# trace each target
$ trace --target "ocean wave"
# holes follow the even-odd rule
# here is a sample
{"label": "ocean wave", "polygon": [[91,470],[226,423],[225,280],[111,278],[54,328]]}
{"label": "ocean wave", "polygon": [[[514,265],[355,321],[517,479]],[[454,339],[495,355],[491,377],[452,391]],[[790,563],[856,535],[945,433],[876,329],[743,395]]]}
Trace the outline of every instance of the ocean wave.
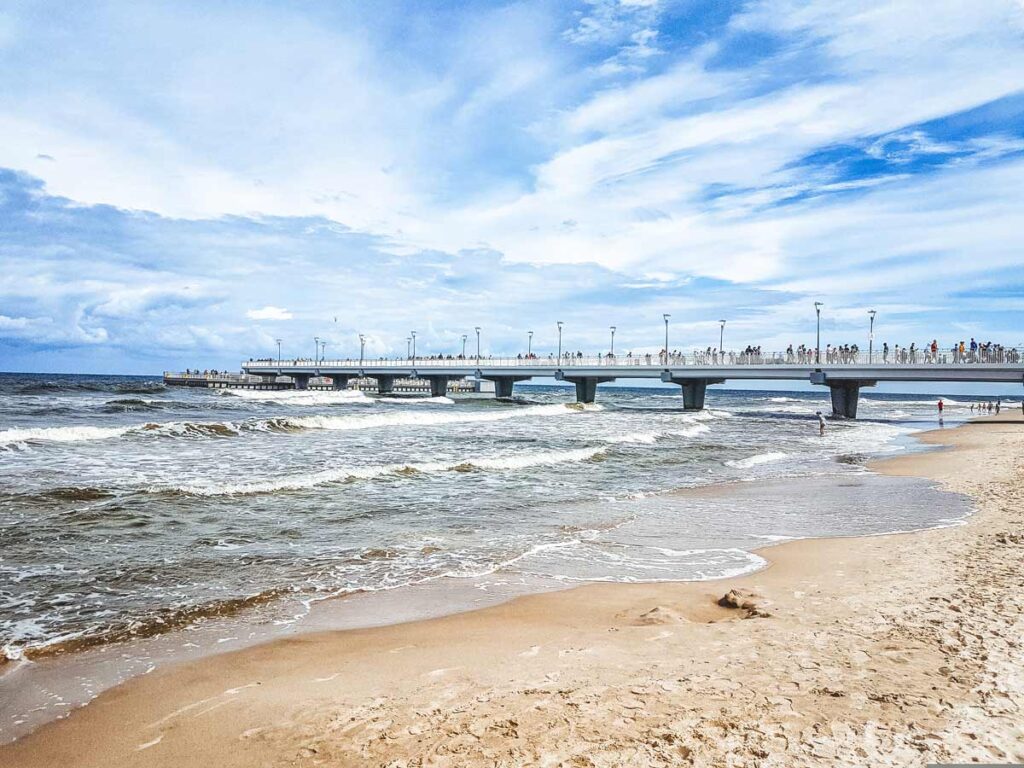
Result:
{"label": "ocean wave", "polygon": [[522,417],[571,415],[573,409],[562,404],[493,409],[486,412],[437,412],[433,411],[380,413],[367,415],[323,416],[311,416],[272,420],[278,428],[289,428],[335,430],[355,430],[399,426],[429,426],[468,423],[498,422]]}
{"label": "ocean wave", "polygon": [[40,442],[54,442],[65,443],[108,439],[121,436],[130,431],[133,427],[104,427],[82,426],[67,426],[65,427],[26,428],[16,428],[0,431],[0,447],[7,447]]}
{"label": "ocean wave", "polygon": [[128,431],[166,437],[212,437],[216,438],[233,437],[240,435],[240,427],[230,422],[167,422],[165,423],[150,423],[134,428]]}
{"label": "ocean wave", "polygon": [[303,490],[330,484],[366,480],[388,475],[401,476],[411,476],[443,472],[471,472],[481,470],[513,470],[548,465],[579,462],[595,459],[604,454],[605,448],[584,448],[561,451],[551,451],[493,457],[477,457],[457,462],[432,462],[405,464],[371,465],[363,467],[343,466],[305,474],[293,475],[269,480],[227,484],[189,484],[166,487],[149,487],[152,492],[178,492],[195,496],[222,496],[266,494],[281,491]]}
{"label": "ocean wave", "polygon": [[7,643],[0,649],[0,653],[10,661],[25,659],[32,660],[109,644],[151,637],[206,620],[233,616],[243,611],[271,601],[292,590],[273,588],[255,594],[172,608],[157,609],[148,615],[132,619],[127,618],[106,626],[96,626],[72,632],[63,633],[43,640],[29,639]]}
{"label": "ocean wave", "polygon": [[359,390],[262,390],[224,389],[218,391],[219,395],[255,402],[268,402],[287,405],[341,405],[360,404],[371,405],[375,402]]}
{"label": "ocean wave", "polygon": [[120,398],[107,401],[103,406],[103,410],[110,412],[140,411],[159,410],[163,408],[163,401],[159,401],[151,399],[133,398]]}
{"label": "ocean wave", "polygon": [[769,453],[756,454],[746,458],[738,460],[727,461],[724,465],[735,468],[748,468],[762,464],[774,462],[782,460],[788,457],[788,454],[780,452],[767,452]]}
{"label": "ocean wave", "polygon": [[455,405],[455,401],[449,397],[443,396],[434,397],[412,396],[400,396],[388,396],[379,398],[375,402],[379,404],[392,405]]}

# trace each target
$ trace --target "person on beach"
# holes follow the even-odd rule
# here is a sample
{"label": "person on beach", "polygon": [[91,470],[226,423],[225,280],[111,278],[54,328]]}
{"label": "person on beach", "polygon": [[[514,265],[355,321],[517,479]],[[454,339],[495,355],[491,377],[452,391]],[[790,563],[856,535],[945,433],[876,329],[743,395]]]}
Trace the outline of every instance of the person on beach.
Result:
{"label": "person on beach", "polygon": [[943,400],[940,398],[938,401],[937,406],[940,418],[943,412],[944,406]]}
{"label": "person on beach", "polygon": [[997,415],[1000,413],[1001,407],[1001,398],[998,398],[995,404],[995,412]]}
{"label": "person on beach", "polygon": [[819,410],[816,414],[819,424],[819,435],[824,437],[826,424],[822,414]]}

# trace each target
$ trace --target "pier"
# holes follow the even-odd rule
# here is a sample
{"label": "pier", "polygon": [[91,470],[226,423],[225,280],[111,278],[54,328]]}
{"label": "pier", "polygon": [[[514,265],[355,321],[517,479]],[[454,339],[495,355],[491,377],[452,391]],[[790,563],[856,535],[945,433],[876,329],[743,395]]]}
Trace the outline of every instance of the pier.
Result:
{"label": "pier", "polygon": [[578,403],[594,403],[598,384],[617,380],[654,379],[681,386],[685,409],[703,409],[707,386],[733,380],[802,381],[830,389],[833,416],[856,418],[860,389],[882,382],[927,382],[1006,383],[1024,386],[1024,364],[1019,350],[1011,350],[1006,362],[950,361],[945,357],[917,362],[886,363],[862,354],[843,362],[795,362],[785,352],[748,359],[740,355],[647,355],[628,357],[574,357],[458,358],[293,361],[251,360],[240,365],[245,374],[273,384],[286,376],[298,390],[309,388],[318,377],[330,377],[336,390],[346,388],[350,379],[374,380],[379,394],[391,393],[403,379],[416,379],[428,382],[432,396],[446,395],[453,381],[493,382],[496,397],[511,397],[515,383],[541,377],[574,384]]}

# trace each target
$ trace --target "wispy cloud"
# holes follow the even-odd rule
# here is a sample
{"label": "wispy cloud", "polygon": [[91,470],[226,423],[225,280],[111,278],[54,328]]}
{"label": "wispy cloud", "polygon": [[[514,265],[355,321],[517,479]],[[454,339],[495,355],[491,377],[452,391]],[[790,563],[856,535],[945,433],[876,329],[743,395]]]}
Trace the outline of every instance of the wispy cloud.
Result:
{"label": "wispy cloud", "polygon": [[[103,5],[84,10],[57,3],[28,4],[0,13],[0,168],[15,169],[0,177],[0,338],[7,359],[41,360],[47,349],[81,350],[80,361],[107,349],[126,350],[142,364],[199,354],[218,358],[269,347],[277,335],[330,337],[339,347],[368,332],[378,353],[400,348],[413,325],[439,345],[457,343],[470,316],[489,327],[488,344],[513,350],[525,326],[572,319],[582,344],[598,345],[608,313],[635,314],[636,344],[647,338],[642,329],[665,308],[700,339],[724,312],[735,332],[766,344],[807,331],[809,301],[825,297],[835,333],[854,332],[864,306],[873,305],[899,333],[938,335],[954,309],[1008,330],[1020,259],[1012,247],[1023,211],[1018,190],[1024,178],[1023,10],[1019,2],[868,2],[583,0],[574,7],[529,0],[410,11],[405,4],[322,6]],[[961,292],[974,286],[1012,286],[1008,299],[993,305]],[[624,335],[633,321],[615,318]]]}

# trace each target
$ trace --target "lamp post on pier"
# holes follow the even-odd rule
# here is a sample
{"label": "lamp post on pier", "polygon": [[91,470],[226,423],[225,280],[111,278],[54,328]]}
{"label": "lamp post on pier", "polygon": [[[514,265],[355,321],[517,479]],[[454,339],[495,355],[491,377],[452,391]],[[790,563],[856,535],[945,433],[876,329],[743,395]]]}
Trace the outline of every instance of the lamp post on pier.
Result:
{"label": "lamp post on pier", "polygon": [[326,358],[326,347],[327,343],[325,339],[320,342],[321,352],[319,363],[325,362]]}
{"label": "lamp post on pier", "polygon": [[820,314],[823,303],[817,300],[814,304],[816,315],[816,351],[815,360],[816,364],[820,364]]}
{"label": "lamp post on pier", "polygon": [[873,328],[876,314],[876,310],[873,309],[868,312],[870,320],[869,341],[869,364],[873,363]]}
{"label": "lamp post on pier", "polygon": [[461,338],[462,342],[462,359],[466,359],[466,343],[468,338],[466,334],[462,334]]}
{"label": "lamp post on pier", "polygon": [[720,334],[719,355],[722,362],[724,363],[724,328],[726,324],[726,320],[722,319],[719,320],[720,326]]}
{"label": "lamp post on pier", "polygon": [[360,348],[360,367],[362,367],[364,363],[365,340],[365,336],[363,334],[359,334]]}
{"label": "lamp post on pier", "polygon": [[415,365],[416,353],[416,339],[417,333],[414,329],[411,333],[412,344],[411,359],[412,364]]}
{"label": "lamp post on pier", "polygon": [[558,331],[558,361],[559,367],[561,366],[562,352],[562,335],[563,321],[557,321],[556,323]]}
{"label": "lamp post on pier", "polygon": [[481,357],[480,336],[481,329],[478,325],[475,329],[477,346],[476,355],[477,365],[479,365]]}
{"label": "lamp post on pier", "polygon": [[406,360],[411,360],[411,341],[412,341],[411,337],[407,337],[406,342],[407,340],[407,353]]}
{"label": "lamp post on pier", "polygon": [[531,357],[532,351],[532,340],[534,333],[532,330],[528,332],[528,351],[527,358]]}
{"label": "lamp post on pier", "polygon": [[672,316],[666,312],[663,316],[665,327],[664,357],[664,363],[667,365],[669,361],[669,318]]}
{"label": "lamp post on pier", "polygon": [[278,338],[277,337],[276,341],[278,349],[278,354],[277,358],[278,366],[282,365],[281,364],[281,359],[282,355],[281,351],[282,339]]}
{"label": "lamp post on pier", "polygon": [[314,364],[318,361],[319,351],[319,336],[315,337],[314,336],[315,342]]}
{"label": "lamp post on pier", "polygon": [[611,337],[610,344],[610,357],[614,358],[614,340],[615,336],[616,326],[610,326]]}

